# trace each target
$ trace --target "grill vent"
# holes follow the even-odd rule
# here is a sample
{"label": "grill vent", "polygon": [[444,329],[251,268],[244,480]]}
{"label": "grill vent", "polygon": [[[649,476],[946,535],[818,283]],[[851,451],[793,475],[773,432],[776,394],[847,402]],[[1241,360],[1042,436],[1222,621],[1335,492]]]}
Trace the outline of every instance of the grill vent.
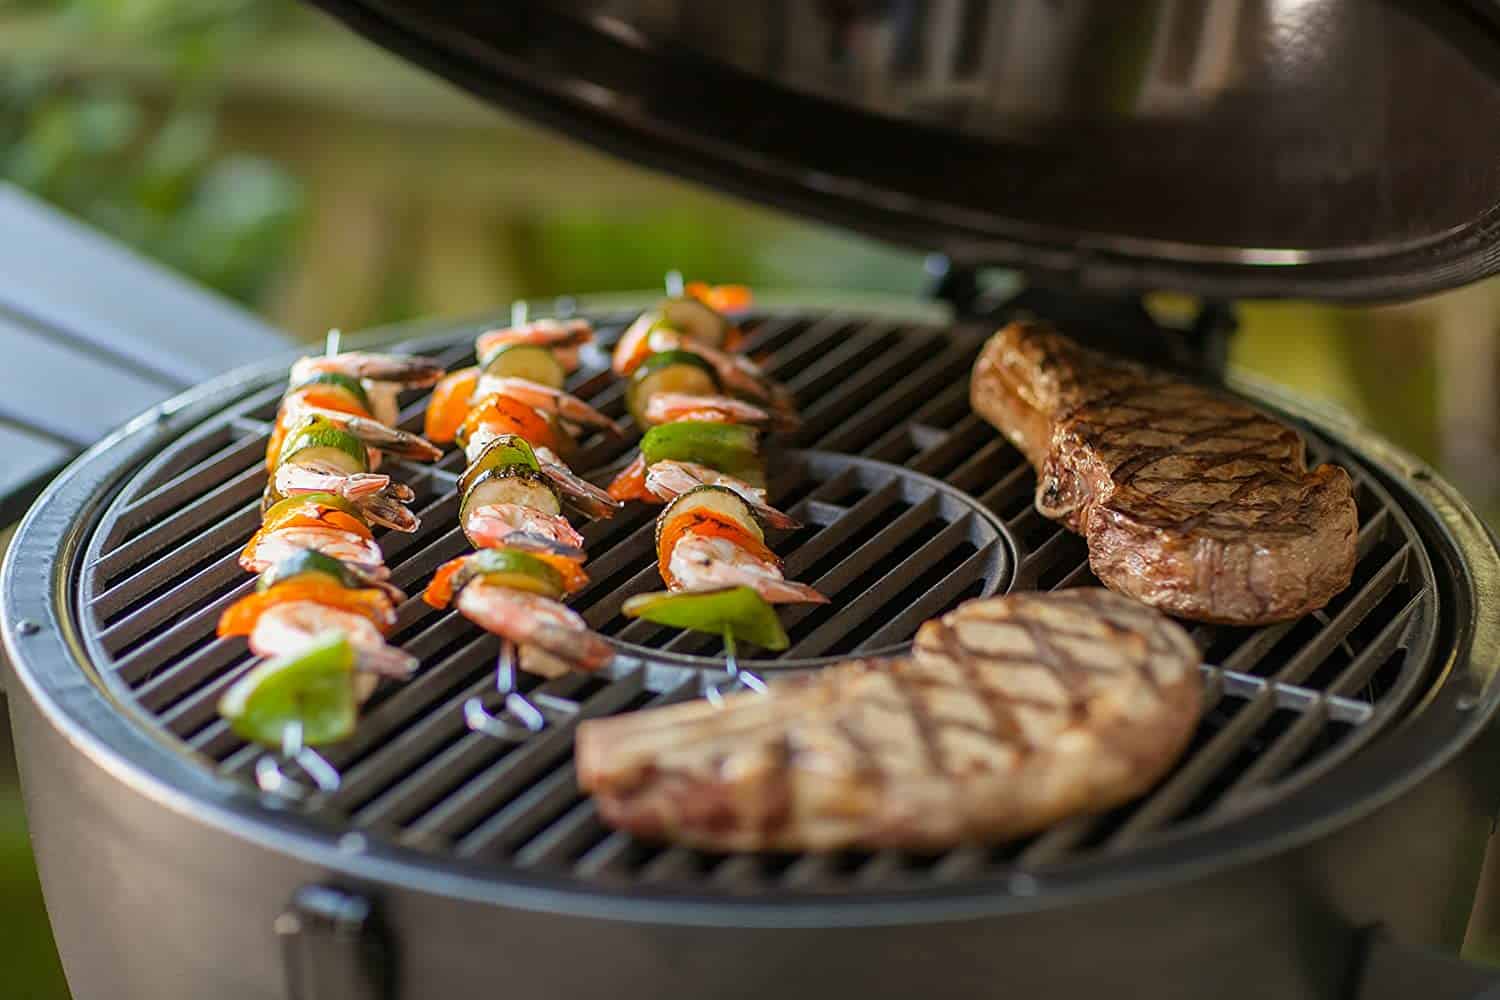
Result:
{"label": "grill vent", "polygon": [[[702,892],[880,891],[1050,870],[1200,832],[1258,810],[1346,758],[1405,707],[1430,671],[1438,602],[1427,555],[1408,518],[1358,460],[1310,434],[1311,455],[1343,464],[1355,478],[1361,527],[1355,584],[1323,610],[1300,621],[1255,629],[1197,625],[1191,632],[1210,663],[1207,708],[1188,755],[1150,796],[1108,815],[1078,818],[1020,843],[927,856],[899,852],[740,856],[650,846],[604,828],[574,786],[570,739],[577,719],[696,697],[716,643],[624,620],[617,611],[627,595],[659,586],[652,564],[649,509],[585,527],[593,581],[574,606],[629,653],[613,677],[524,678],[523,687],[552,717],[548,731],[515,745],[468,732],[461,719],[464,700],[488,692],[497,642],[451,612],[439,613],[414,598],[401,608],[395,639],[424,662],[413,682],[376,692],[353,739],[326,754],[345,778],[338,793],[304,808],[379,837],[441,857],[470,858],[592,882],[690,884]],[[792,575],[835,595],[832,607],[785,612],[794,648],[763,668],[806,666],[814,658],[905,643],[923,619],[993,589],[1048,589],[1094,584],[1083,543],[1032,509],[1033,476],[1020,456],[968,408],[966,376],[981,339],[961,332],[832,314],[762,316],[749,325],[749,351],[795,391],[806,420],[773,478],[773,495],[809,525],[772,539]],[[282,386],[257,390],[164,450],[127,482],[90,544],[79,600],[94,628],[85,637],[114,693],[231,780],[247,781],[256,753],[230,734],[214,713],[216,699],[251,663],[242,641],[213,638],[218,613],[253,586],[234,559],[257,522],[266,436]],[[430,468],[400,466],[396,472],[416,489],[421,531],[381,538],[396,585],[417,594],[437,565],[467,549],[455,526],[457,454]],[[597,357],[572,390],[613,416],[623,416],[622,392]],[[632,445],[595,436],[582,441],[579,468],[617,468]],[[452,366],[470,363],[473,327],[454,331],[430,352]],[[405,399],[403,426],[419,427],[422,402]],[[629,317],[597,317],[606,343]]]}

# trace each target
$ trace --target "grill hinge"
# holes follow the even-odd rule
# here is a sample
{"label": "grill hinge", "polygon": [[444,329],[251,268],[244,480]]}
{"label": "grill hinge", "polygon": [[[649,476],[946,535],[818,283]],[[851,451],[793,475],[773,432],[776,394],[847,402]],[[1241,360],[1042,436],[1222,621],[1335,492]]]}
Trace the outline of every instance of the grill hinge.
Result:
{"label": "grill hinge", "polygon": [[273,927],[281,940],[286,980],[286,993],[289,1000],[389,1000],[393,995],[394,974],[393,954],[371,902],[364,897],[333,887],[310,885],[298,889],[287,909],[278,916]]}

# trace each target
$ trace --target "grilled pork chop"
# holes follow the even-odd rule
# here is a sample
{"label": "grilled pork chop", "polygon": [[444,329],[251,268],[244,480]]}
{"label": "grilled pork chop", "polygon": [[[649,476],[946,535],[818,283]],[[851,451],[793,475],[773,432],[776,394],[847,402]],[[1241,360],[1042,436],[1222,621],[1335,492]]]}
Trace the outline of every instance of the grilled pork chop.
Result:
{"label": "grilled pork chop", "polygon": [[639,835],[720,850],[828,850],[848,847],[932,849],[1029,833],[1077,812],[1101,810],[1128,800],[1152,786],[1183,750],[1196,724],[1201,694],[1198,651],[1179,625],[1141,605],[1100,588],[977,600],[921,627],[910,659],[848,662],[772,687],[770,693],[731,695],[720,708],[702,701],[580,723],[575,756],[580,785],[592,794],[606,823]]}
{"label": "grilled pork chop", "polygon": [[1036,508],[1086,538],[1093,573],[1107,586],[1179,617],[1250,626],[1291,619],[1321,607],[1349,584],[1356,557],[1357,517],[1349,474],[1333,465],[1307,469],[1304,441],[1296,431],[1241,402],[1184,381],[1095,353],[1044,327],[1015,322],[991,337],[974,368],[971,393],[973,407],[1007,436],[1037,469]]}

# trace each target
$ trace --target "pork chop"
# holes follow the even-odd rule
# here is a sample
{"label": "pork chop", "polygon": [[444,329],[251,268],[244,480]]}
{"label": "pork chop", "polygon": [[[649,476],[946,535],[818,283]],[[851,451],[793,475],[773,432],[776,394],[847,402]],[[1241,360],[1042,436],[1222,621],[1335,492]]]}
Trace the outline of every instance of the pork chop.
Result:
{"label": "pork chop", "polygon": [[972,406],[1021,450],[1037,471],[1036,508],[1086,538],[1092,572],[1108,587],[1183,618],[1250,626],[1291,619],[1323,606],[1349,584],[1356,559],[1357,517],[1349,474],[1333,464],[1308,470],[1304,442],[1295,430],[1243,402],[1195,384],[1091,351],[1046,327],[1015,322],[992,336],[975,365],[971,389]]}
{"label": "pork chop", "polygon": [[1151,788],[1185,747],[1196,724],[1202,692],[1198,650],[1181,627],[1148,608],[1099,588],[979,599],[921,627],[909,659],[852,661],[772,686],[770,693],[730,695],[720,708],[702,701],[581,722],[574,753],[579,780],[608,824],[633,833],[715,850],[941,849],[965,841],[1002,839],[1027,834],[1078,812],[1108,809]]}

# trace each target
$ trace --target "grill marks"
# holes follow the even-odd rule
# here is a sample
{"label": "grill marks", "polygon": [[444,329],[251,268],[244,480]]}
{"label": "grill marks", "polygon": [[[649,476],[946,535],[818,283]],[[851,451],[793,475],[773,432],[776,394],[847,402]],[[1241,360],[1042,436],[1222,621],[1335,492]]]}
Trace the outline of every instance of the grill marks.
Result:
{"label": "grill marks", "polygon": [[[713,891],[879,889],[990,874],[1011,865],[1060,864],[1117,848],[1112,837],[1134,815],[1130,844],[1228,822],[1265,802],[1280,780],[1341,761],[1411,698],[1428,662],[1434,606],[1426,557],[1407,519],[1346,460],[1357,479],[1361,528],[1355,584],[1329,605],[1325,619],[1259,629],[1196,627],[1198,645],[1234,673],[1206,675],[1212,697],[1243,711],[1208,714],[1185,764],[1144,803],[1097,817],[1080,817],[1004,852],[962,849],[918,865],[900,852],[788,855],[754,860],[675,849],[665,853],[602,826],[591,802],[572,792],[566,754],[543,742],[452,754],[438,780],[453,793],[426,799],[420,815],[382,830],[439,854],[457,852],[594,879],[631,882],[651,871],[671,881],[711,872]],[[170,732],[240,775],[251,756],[212,714],[213,699],[249,662],[212,638],[213,609],[228,598],[220,589],[193,590],[192,574],[214,571],[199,560],[222,517],[226,485],[257,463],[280,384],[242,400],[150,461],[117,506],[124,514],[92,542],[82,581],[82,602],[101,627],[107,622],[117,645],[94,654],[117,696],[136,700]],[[1015,588],[1092,585],[1082,541],[1037,515],[1027,499],[1034,480],[1026,462],[969,409],[967,370],[977,347],[932,329],[866,328],[884,360],[882,380],[836,380],[823,368],[815,403],[837,418],[806,431],[798,444],[863,454],[940,478],[977,497],[1006,523],[1018,545]],[[403,816],[402,779],[439,760],[463,693],[487,683],[494,642],[455,618],[446,619],[417,602],[400,610],[402,645],[424,658],[422,673],[404,688],[377,695],[355,740],[330,754],[359,779],[347,807]],[[856,475],[845,469],[822,481],[788,487],[816,528],[779,542],[797,563],[829,574],[848,553],[828,527],[857,513],[844,529],[880,528],[900,513],[866,497]],[[785,381],[862,329],[855,318],[783,316],[748,324],[750,351]],[[409,469],[433,531],[381,540],[398,583],[411,587],[461,544],[441,506],[452,502],[453,470]],[[648,677],[630,672],[587,698],[611,713],[652,699],[684,700],[698,691],[689,671],[659,668]],[[883,622],[862,641],[872,648],[908,637],[917,623],[974,594],[960,584],[973,567],[946,575],[926,605],[895,614],[879,601],[873,614]],[[629,553],[625,526],[588,545],[611,564],[610,585],[628,579],[636,562],[650,582],[649,532],[637,553]],[[613,379],[594,377],[570,389],[618,417],[622,404]],[[511,784],[520,773],[562,785],[529,798],[551,804],[522,824],[517,807],[536,783]],[[455,329],[437,356],[454,368],[464,363],[476,328]],[[584,445],[603,464],[629,447],[600,440]],[[422,400],[407,397],[401,426],[418,427]],[[1225,725],[1262,700],[1271,706],[1225,733]],[[582,596],[597,608],[620,599],[603,590]],[[172,614],[162,615],[154,592],[173,594]],[[1151,489],[1157,469],[1137,471],[1135,484]],[[1242,771],[1245,747],[1261,746],[1254,766]],[[618,700],[609,693],[642,685],[641,694]],[[607,342],[613,321],[595,318]],[[860,355],[845,362],[859,368],[872,359]]]}
{"label": "grill marks", "polygon": [[1154,784],[1186,743],[1197,721],[1201,685],[1197,649],[1181,627],[1147,608],[1098,588],[1051,595],[1018,594],[971,603],[921,628],[910,659],[844,663],[762,695],[735,695],[719,709],[697,703],[656,712],[586,722],[578,731],[576,760],[581,781],[611,825],[646,835],[726,850],[951,847],[966,839],[1004,838],[1029,832],[1081,810],[1108,808]]}
{"label": "grill marks", "polygon": [[1093,352],[1042,326],[1014,322],[993,336],[975,365],[973,405],[1025,452],[1039,475],[1035,506],[1087,538],[1093,570],[1111,588],[1183,618],[1248,625],[1290,620],[1322,606],[1347,585],[1356,556],[1357,515],[1348,474],[1334,465],[1308,469],[1302,438],[1295,430],[1239,401],[1188,382]]}

